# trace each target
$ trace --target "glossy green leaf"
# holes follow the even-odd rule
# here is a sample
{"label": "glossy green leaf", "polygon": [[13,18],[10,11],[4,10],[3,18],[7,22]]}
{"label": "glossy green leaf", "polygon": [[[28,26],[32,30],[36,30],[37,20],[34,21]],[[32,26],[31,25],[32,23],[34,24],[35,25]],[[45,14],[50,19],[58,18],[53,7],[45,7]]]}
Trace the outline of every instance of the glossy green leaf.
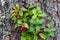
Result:
{"label": "glossy green leaf", "polygon": [[37,14],[42,13],[41,8],[39,6],[36,8]]}
{"label": "glossy green leaf", "polygon": [[23,16],[23,12],[21,10],[19,13],[20,16]]}
{"label": "glossy green leaf", "polygon": [[25,16],[25,17],[29,15],[29,13],[27,11],[24,16]]}
{"label": "glossy green leaf", "polygon": [[51,28],[51,29],[54,33],[56,30],[55,28]]}
{"label": "glossy green leaf", "polygon": [[54,23],[55,22],[49,22],[49,26],[52,27],[53,27]]}
{"label": "glossy green leaf", "polygon": [[54,37],[54,32],[51,32],[50,35],[52,37]]}
{"label": "glossy green leaf", "polygon": [[22,20],[17,20],[17,24],[22,24]]}
{"label": "glossy green leaf", "polygon": [[38,24],[43,24],[45,21],[45,19],[39,19]]}
{"label": "glossy green leaf", "polygon": [[39,21],[39,18],[37,18],[39,17],[35,18],[35,20],[38,24]]}
{"label": "glossy green leaf", "polygon": [[15,21],[16,21],[16,17],[15,16],[11,19]]}
{"label": "glossy green leaf", "polygon": [[21,39],[22,40],[26,40],[26,38],[22,36]]}
{"label": "glossy green leaf", "polygon": [[42,39],[46,39],[48,37],[42,33],[41,33],[39,34]]}
{"label": "glossy green leaf", "polygon": [[35,7],[32,11],[33,14],[36,14],[36,10]]}
{"label": "glossy green leaf", "polygon": [[13,18],[16,14],[17,13],[12,13],[10,16],[10,18]]}
{"label": "glossy green leaf", "polygon": [[29,9],[34,8],[34,5],[30,5],[29,8]]}
{"label": "glossy green leaf", "polygon": [[23,7],[21,7],[21,11],[27,11],[27,9]]}
{"label": "glossy green leaf", "polygon": [[33,15],[32,18],[32,19],[36,19],[37,17],[37,15]]}
{"label": "glossy green leaf", "polygon": [[34,27],[30,27],[29,31],[30,29],[30,32],[32,32],[36,29]]}
{"label": "glossy green leaf", "polygon": [[33,40],[38,40],[38,37],[35,35]]}
{"label": "glossy green leaf", "polygon": [[46,14],[44,13],[39,14],[38,16],[42,17],[46,17]]}
{"label": "glossy green leaf", "polygon": [[14,3],[13,2],[13,6],[17,9],[17,6],[16,5],[18,4]]}
{"label": "glossy green leaf", "polygon": [[44,31],[50,33],[52,30],[49,28],[45,28]]}
{"label": "glossy green leaf", "polygon": [[13,3],[13,6],[16,10],[18,13],[18,6],[17,5],[19,4]]}
{"label": "glossy green leaf", "polygon": [[40,24],[40,28],[44,29],[45,28],[44,25]]}
{"label": "glossy green leaf", "polygon": [[27,22],[28,18],[26,17],[22,19],[23,22]]}
{"label": "glossy green leaf", "polygon": [[33,24],[36,24],[35,20],[31,19],[28,21]]}
{"label": "glossy green leaf", "polygon": [[32,36],[28,35],[27,34],[26,40],[32,40]]}
{"label": "glossy green leaf", "polygon": [[48,22],[51,22],[51,17],[48,17]]}
{"label": "glossy green leaf", "polygon": [[18,24],[15,24],[14,27],[15,30],[18,26]]}
{"label": "glossy green leaf", "polygon": [[23,40],[32,40],[32,35],[31,35],[27,33],[26,32],[27,31],[22,32],[21,36],[22,35],[21,37],[26,38]]}
{"label": "glossy green leaf", "polygon": [[36,31],[37,35],[40,30],[40,26],[36,26]]}
{"label": "glossy green leaf", "polygon": [[25,28],[29,28],[28,24],[26,23],[24,23]]}

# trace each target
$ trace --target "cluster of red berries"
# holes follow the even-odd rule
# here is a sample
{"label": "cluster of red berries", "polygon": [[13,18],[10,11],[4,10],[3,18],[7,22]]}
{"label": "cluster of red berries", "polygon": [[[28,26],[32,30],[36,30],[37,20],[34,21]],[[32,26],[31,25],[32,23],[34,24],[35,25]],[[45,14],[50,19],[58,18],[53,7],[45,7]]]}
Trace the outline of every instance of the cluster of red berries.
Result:
{"label": "cluster of red berries", "polygon": [[[23,24],[19,29],[20,31],[24,31],[25,30],[25,26]],[[41,27],[39,32],[42,33],[44,32],[42,28]],[[48,23],[45,23],[45,27],[48,28]]]}
{"label": "cluster of red berries", "polygon": [[[47,29],[48,27],[48,22],[47,22],[44,24]],[[38,32],[43,33],[44,32],[43,29],[39,29],[41,30]]]}

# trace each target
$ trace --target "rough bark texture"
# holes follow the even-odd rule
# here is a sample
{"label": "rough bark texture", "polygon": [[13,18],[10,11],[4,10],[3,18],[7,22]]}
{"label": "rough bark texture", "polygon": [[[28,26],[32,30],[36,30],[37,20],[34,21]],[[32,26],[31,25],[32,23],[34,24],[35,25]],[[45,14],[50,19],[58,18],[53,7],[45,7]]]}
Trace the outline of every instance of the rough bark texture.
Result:
{"label": "rough bark texture", "polygon": [[[23,5],[25,4],[21,2],[22,0],[21,1],[19,0],[5,0],[5,2],[4,0],[0,0],[0,28],[1,26],[0,31],[0,40],[19,40],[15,38],[17,38],[17,36],[15,35],[20,34],[16,32],[12,33],[11,32],[13,29],[9,21],[10,19],[9,20],[10,11],[11,6],[12,8],[12,3],[15,2],[20,4],[21,5],[22,4]],[[50,16],[52,20],[53,23],[54,21],[54,25],[55,24],[53,28],[57,29],[56,30],[55,34],[55,38],[48,37],[48,39],[46,40],[53,40],[51,39],[56,40],[60,40],[60,0],[23,0],[24,1],[28,3],[28,4],[32,4],[32,3],[37,6],[38,5],[40,4],[42,11],[47,13],[49,17]],[[11,39],[6,39],[9,38]],[[4,1],[3,3],[2,1],[3,1]],[[11,29],[12,29],[12,30],[11,31]]]}

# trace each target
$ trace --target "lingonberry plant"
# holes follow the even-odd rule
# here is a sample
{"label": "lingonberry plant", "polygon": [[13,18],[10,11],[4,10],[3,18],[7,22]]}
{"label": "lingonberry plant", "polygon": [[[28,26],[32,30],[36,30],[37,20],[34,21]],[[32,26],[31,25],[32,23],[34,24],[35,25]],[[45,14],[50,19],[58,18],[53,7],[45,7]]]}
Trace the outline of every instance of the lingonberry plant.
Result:
{"label": "lingonberry plant", "polygon": [[51,18],[48,17],[46,22],[45,16],[46,18],[47,14],[41,11],[40,6],[37,6],[31,5],[26,8],[22,6],[17,5],[19,4],[14,3],[12,8],[11,11],[12,11],[10,17],[11,20],[12,18],[14,25],[14,26],[15,31],[18,27],[20,32],[21,30],[21,40],[38,40],[39,39],[38,36],[39,35],[41,39],[46,40],[48,38],[46,37],[52,36],[50,37],[54,37],[54,33],[55,29],[52,29],[53,24],[52,23]]}

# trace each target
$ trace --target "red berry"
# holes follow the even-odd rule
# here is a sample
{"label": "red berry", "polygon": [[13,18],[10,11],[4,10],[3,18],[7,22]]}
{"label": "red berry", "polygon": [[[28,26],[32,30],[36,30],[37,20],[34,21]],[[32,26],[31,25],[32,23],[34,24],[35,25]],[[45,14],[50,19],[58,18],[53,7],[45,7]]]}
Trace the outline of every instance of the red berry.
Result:
{"label": "red berry", "polygon": [[24,31],[25,30],[25,26],[23,24],[20,29],[20,31]]}
{"label": "red berry", "polygon": [[40,33],[43,33],[43,31],[44,30],[40,29]]}
{"label": "red berry", "polygon": [[25,27],[21,27],[20,30],[23,31],[25,30]]}
{"label": "red berry", "polygon": [[23,24],[21,27],[25,27]]}
{"label": "red berry", "polygon": [[16,9],[12,7],[12,10],[14,10]]}
{"label": "red berry", "polygon": [[45,23],[45,27],[48,28],[48,23]]}

